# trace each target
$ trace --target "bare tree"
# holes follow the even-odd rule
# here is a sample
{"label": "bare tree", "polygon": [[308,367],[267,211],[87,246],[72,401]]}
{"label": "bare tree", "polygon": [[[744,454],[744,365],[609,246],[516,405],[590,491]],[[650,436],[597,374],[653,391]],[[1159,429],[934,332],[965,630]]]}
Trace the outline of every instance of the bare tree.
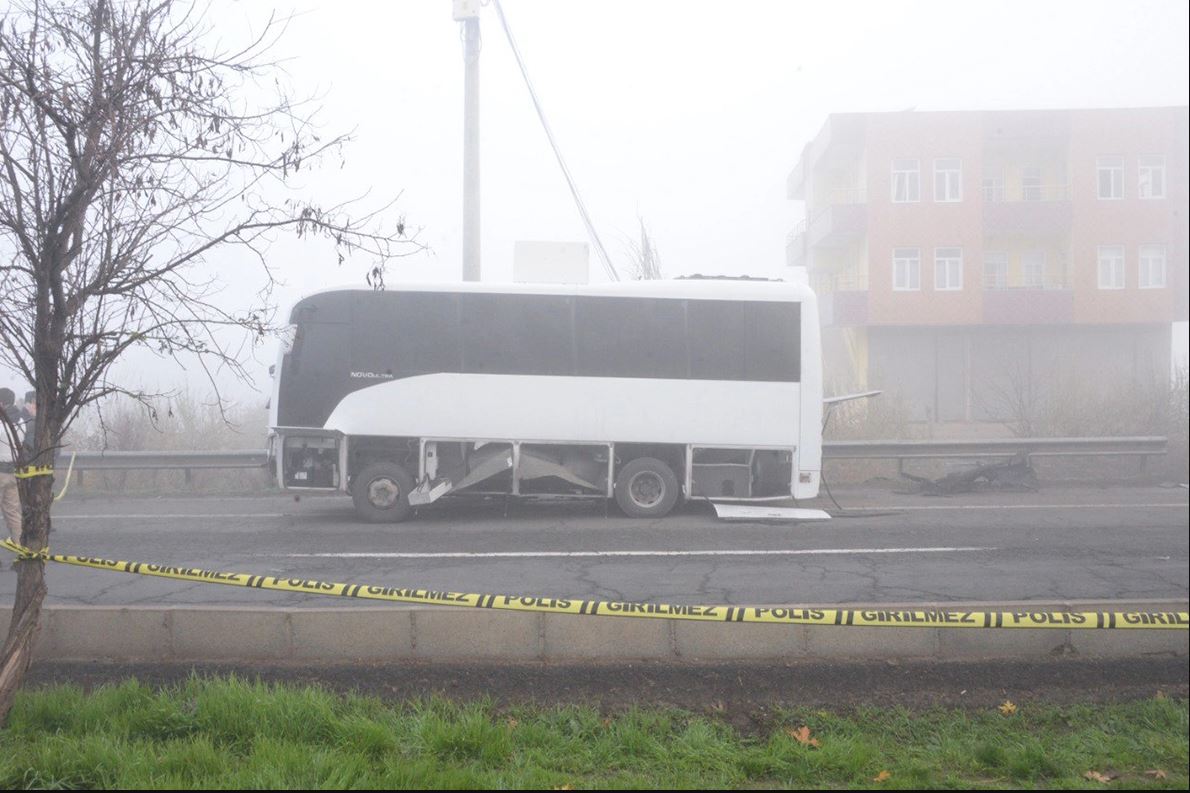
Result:
{"label": "bare tree", "polygon": [[[388,207],[353,215],[354,203],[326,207],[286,197],[282,191],[295,173],[327,155],[340,155],[345,136],[320,140],[313,125],[313,103],[292,100],[271,50],[284,30],[284,22],[271,18],[261,34],[241,48],[219,49],[199,8],[187,0],[16,0],[0,18],[0,362],[35,385],[37,415],[28,452],[17,448],[18,466],[49,466],[66,429],[82,408],[116,392],[144,398],[109,378],[110,366],[130,350],[146,348],[165,356],[194,355],[212,378],[216,367],[245,374],[231,332],[261,338],[270,331],[269,293],[274,280],[265,249],[276,231],[326,238],[336,248],[339,263],[354,252],[368,257],[368,283],[381,286],[386,263],[420,249]],[[26,509],[12,619],[0,662],[0,720],[4,719],[29,662],[44,597],[43,555],[51,528],[52,474],[22,478],[19,492]],[[249,252],[263,285],[252,306],[236,310],[223,304],[208,266],[211,255],[229,247]],[[5,419],[4,431],[12,441],[17,430]]]}
{"label": "bare tree", "polygon": [[972,400],[976,407],[1006,426],[1016,437],[1036,437],[1045,394],[1033,373],[1033,366],[1027,353],[1023,356],[1017,351],[1011,351],[1000,364],[995,374],[983,376],[973,391]]}
{"label": "bare tree", "polygon": [[640,232],[640,242],[627,241],[627,245],[629,256],[628,274],[632,280],[657,280],[662,278],[658,253],[642,217],[638,217]]}

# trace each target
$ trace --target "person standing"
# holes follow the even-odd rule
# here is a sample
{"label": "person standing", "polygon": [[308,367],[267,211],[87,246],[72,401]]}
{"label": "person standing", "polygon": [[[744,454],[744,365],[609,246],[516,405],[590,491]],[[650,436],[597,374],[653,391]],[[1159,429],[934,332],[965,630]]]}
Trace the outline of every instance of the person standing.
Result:
{"label": "person standing", "polygon": [[0,510],[12,540],[20,543],[22,527],[22,509],[19,496],[18,481],[15,475],[17,454],[17,448],[11,443],[21,444],[19,428],[22,421],[20,413],[14,406],[15,394],[10,388],[0,388],[0,411],[4,412],[9,424],[17,431],[17,437],[10,439],[6,431],[0,430]]}

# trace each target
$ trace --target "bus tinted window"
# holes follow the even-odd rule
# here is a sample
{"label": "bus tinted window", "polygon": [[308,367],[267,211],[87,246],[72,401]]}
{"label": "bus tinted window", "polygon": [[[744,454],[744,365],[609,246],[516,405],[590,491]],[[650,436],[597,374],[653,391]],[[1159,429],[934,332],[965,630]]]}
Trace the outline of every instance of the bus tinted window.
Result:
{"label": "bus tinted window", "polygon": [[800,308],[798,303],[755,301],[714,301],[690,300],[688,306],[688,329],[690,353],[690,377],[694,379],[746,380],[757,381],[798,381],[800,373]]}
{"label": "bus tinted window", "polygon": [[[791,302],[603,297],[521,294],[414,292],[331,293],[304,300],[294,312],[302,330],[291,362],[292,374],[316,368],[315,378],[350,378],[343,393],[381,381],[438,372],[453,373],[735,380],[794,382],[800,379],[800,304]],[[349,321],[330,323],[323,318],[349,315]],[[346,309],[343,298],[348,293],[353,300]]]}
{"label": "bus tinted window", "polygon": [[440,372],[459,372],[461,359],[457,296],[452,294],[407,292],[397,294],[377,292],[360,294],[356,309],[350,355],[354,370],[390,374],[397,377]]}
{"label": "bus tinted window", "polygon": [[743,380],[745,375],[748,347],[747,331],[748,327],[746,311],[749,304],[737,304],[724,301],[690,300],[688,304],[688,329],[690,364],[690,378],[698,379]]}
{"label": "bus tinted window", "polygon": [[743,379],[761,381],[800,381],[800,304],[783,302],[757,302],[746,303],[747,333],[747,360]]}
{"label": "bus tinted window", "polygon": [[278,408],[280,425],[301,426],[321,426],[343,395],[343,385],[349,381],[349,359],[342,353],[351,343],[351,326],[345,323],[307,322],[299,325],[294,337],[292,350],[286,357],[282,370],[281,397]]}
{"label": "bus tinted window", "polygon": [[580,297],[575,302],[575,330],[576,374],[583,376],[654,378],[684,378],[688,376],[685,331],[685,300],[599,297]]}
{"label": "bus tinted window", "polygon": [[464,356],[464,372],[482,374],[573,375],[571,335],[571,299],[564,296],[534,295],[464,294],[459,296]]}
{"label": "bus tinted window", "polygon": [[348,323],[352,321],[356,304],[356,293],[352,291],[333,291],[312,295],[298,302],[291,313],[290,323],[297,324],[308,322],[335,322]]}

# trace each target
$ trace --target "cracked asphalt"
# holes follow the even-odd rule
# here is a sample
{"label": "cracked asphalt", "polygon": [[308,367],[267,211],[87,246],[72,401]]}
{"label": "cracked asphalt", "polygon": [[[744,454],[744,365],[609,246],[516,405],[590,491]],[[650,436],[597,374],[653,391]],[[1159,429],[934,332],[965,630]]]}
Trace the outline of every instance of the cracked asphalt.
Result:
{"label": "cracked asphalt", "polygon": [[[402,525],[357,524],[347,498],[286,496],[130,498],[68,498],[55,508],[53,552],[288,577],[474,592],[684,603],[748,604],[785,603],[807,604],[1188,598],[1188,491],[1177,487],[1049,488],[1035,493],[990,492],[943,499],[895,493],[888,486],[835,491],[845,512],[828,522],[789,524],[720,521],[703,505],[691,505],[662,520],[640,521],[605,513],[602,503],[512,503],[465,503],[443,504]],[[87,605],[365,606],[369,602],[173,581],[51,564],[47,572],[49,603]],[[11,602],[16,576],[6,564],[0,575],[0,602]]]}

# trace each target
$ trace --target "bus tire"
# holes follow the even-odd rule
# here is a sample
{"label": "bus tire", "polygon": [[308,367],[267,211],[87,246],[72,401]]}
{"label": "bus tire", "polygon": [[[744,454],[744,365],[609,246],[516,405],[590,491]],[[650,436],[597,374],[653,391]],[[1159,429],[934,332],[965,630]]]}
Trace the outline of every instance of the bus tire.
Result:
{"label": "bus tire", "polygon": [[614,490],[616,502],[626,515],[637,518],[657,518],[668,514],[677,503],[680,488],[676,476],[668,464],[656,458],[642,457],[633,460],[624,465],[616,476]]}
{"label": "bus tire", "polygon": [[373,523],[398,522],[408,519],[414,511],[407,498],[414,487],[413,477],[402,466],[394,462],[384,461],[370,464],[354,477],[351,488],[356,514],[364,520]]}

